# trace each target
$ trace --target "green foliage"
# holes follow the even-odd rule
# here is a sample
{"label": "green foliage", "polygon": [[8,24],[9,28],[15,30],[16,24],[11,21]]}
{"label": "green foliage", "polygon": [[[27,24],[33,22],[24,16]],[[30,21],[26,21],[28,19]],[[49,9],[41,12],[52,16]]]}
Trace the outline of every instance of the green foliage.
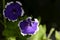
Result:
{"label": "green foliage", "polygon": [[6,37],[10,37],[15,36],[15,38],[18,34],[19,31],[20,33],[19,29],[17,20],[16,22],[10,22],[12,21],[8,22],[7,21],[5,29],[3,33],[3,35],[8,36]]}
{"label": "green foliage", "polygon": [[56,31],[55,30],[55,34],[56,40],[60,40],[60,32]]}
{"label": "green foliage", "polygon": [[11,37],[7,38],[7,40],[16,40],[16,38],[14,37]]}

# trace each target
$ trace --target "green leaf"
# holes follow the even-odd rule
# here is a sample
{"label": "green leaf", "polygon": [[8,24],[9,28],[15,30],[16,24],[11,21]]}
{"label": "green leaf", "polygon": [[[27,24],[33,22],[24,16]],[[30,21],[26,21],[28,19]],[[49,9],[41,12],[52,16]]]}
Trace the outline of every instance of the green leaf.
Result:
{"label": "green leaf", "polygon": [[16,37],[8,37],[7,40],[16,40]]}
{"label": "green leaf", "polygon": [[60,32],[56,31],[55,32],[55,36],[57,40],[60,40]]}
{"label": "green leaf", "polygon": [[20,17],[18,18],[22,20],[27,18],[27,15],[23,16],[25,17]]}
{"label": "green leaf", "polygon": [[41,21],[41,17],[40,16],[37,18],[40,24]]}
{"label": "green leaf", "polygon": [[18,34],[19,31],[20,33],[19,29],[17,20],[16,22],[13,22],[9,21],[11,22],[6,22],[6,26],[7,26],[4,30],[3,35],[8,37],[17,36]]}

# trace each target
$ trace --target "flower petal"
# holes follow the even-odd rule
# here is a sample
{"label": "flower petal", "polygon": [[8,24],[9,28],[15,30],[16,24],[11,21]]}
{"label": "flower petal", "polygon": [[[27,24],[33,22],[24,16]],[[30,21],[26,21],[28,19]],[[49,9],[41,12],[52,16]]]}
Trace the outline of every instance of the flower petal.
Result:
{"label": "flower petal", "polygon": [[24,20],[20,22],[19,23],[19,27],[22,35],[26,34],[24,35],[30,35],[35,34],[38,30],[38,24],[39,24],[37,19],[36,18],[33,22],[32,19],[28,19],[30,20],[27,19],[25,20]]}
{"label": "flower petal", "polygon": [[3,9],[3,14],[5,18],[8,18],[8,20],[12,20],[13,21],[17,20],[19,16],[23,16],[24,12],[23,8],[21,6],[23,5],[19,2],[17,0],[15,4],[14,2],[7,3],[7,6],[6,4],[4,11]]}

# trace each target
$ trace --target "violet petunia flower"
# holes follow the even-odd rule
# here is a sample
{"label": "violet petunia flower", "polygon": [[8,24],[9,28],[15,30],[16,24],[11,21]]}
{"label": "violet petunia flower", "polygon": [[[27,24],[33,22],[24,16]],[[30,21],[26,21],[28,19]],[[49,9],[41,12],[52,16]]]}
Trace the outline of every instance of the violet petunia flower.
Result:
{"label": "violet petunia flower", "polygon": [[22,9],[22,4],[20,2],[16,1],[17,2],[10,2],[6,4],[8,5],[5,5],[5,9],[3,10],[3,14],[5,18],[6,18],[10,21],[13,21],[14,22],[15,20],[16,22],[19,16],[23,16],[24,12],[23,7]]}
{"label": "violet petunia flower", "polygon": [[33,22],[31,17],[28,17],[26,20],[20,21],[18,25],[20,29],[21,33],[23,36],[28,35],[36,34],[36,32],[40,29],[38,27],[39,23],[37,19],[33,19],[35,20]]}

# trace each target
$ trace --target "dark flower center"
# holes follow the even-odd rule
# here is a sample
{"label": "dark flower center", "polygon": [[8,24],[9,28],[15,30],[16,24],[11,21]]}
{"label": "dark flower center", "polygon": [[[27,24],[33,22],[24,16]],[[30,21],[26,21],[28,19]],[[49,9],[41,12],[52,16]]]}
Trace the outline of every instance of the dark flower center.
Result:
{"label": "dark flower center", "polygon": [[31,23],[28,23],[28,26],[32,26]]}
{"label": "dark flower center", "polygon": [[28,22],[28,26],[32,26],[31,22]]}
{"label": "dark flower center", "polygon": [[16,9],[13,9],[13,14],[16,14]]}
{"label": "dark flower center", "polygon": [[28,19],[27,21],[28,25],[27,23],[28,26],[32,26],[31,22],[32,23],[31,21],[34,21],[34,18],[31,19]]}

